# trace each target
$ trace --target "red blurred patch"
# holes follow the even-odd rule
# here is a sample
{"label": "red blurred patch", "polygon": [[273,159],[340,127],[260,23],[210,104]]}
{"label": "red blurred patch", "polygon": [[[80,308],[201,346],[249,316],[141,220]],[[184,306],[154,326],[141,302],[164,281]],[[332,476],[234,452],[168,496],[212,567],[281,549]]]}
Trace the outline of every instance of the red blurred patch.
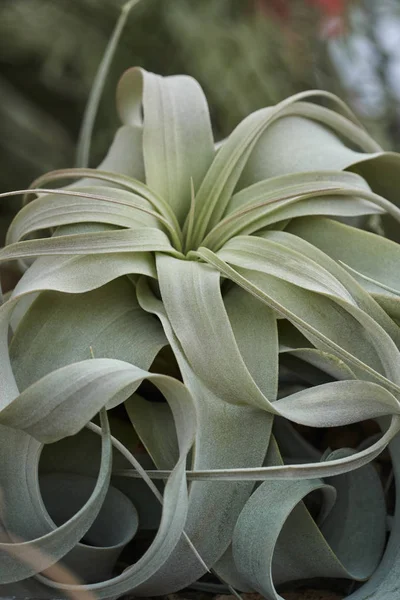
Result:
{"label": "red blurred patch", "polygon": [[255,0],[255,7],[256,11],[261,13],[267,16],[273,16],[284,22],[290,18],[290,8],[288,0]]}
{"label": "red blurred patch", "polygon": [[313,5],[319,8],[325,15],[330,16],[343,16],[346,6],[346,0],[306,0],[307,4]]}
{"label": "red blurred patch", "polygon": [[[304,0],[308,5],[317,8],[321,14],[319,29],[321,37],[325,39],[337,37],[343,34],[345,30],[345,23],[344,16],[349,0]],[[255,0],[254,5],[256,11],[266,16],[275,18],[283,24],[287,25],[291,17],[290,4],[290,0]]]}

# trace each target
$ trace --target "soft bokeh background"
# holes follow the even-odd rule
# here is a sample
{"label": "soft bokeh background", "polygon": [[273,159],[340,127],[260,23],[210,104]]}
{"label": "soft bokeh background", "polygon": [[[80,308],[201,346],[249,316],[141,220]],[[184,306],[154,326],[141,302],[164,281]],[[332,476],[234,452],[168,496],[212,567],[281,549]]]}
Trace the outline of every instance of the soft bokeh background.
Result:
{"label": "soft bokeh background", "polygon": [[[317,87],[335,92],[346,100],[371,132],[387,148],[400,149],[400,0],[197,0],[144,0],[132,12],[112,67],[97,119],[92,150],[92,164],[96,165],[103,155],[112,137],[117,122],[113,92],[121,74],[128,66],[137,65],[162,74],[189,73],[199,80],[207,94],[217,138],[225,137],[247,113],[302,90]],[[39,174],[51,169],[73,165],[76,141],[83,111],[96,70],[122,4],[119,0],[0,0],[0,190],[22,189]],[[17,203],[8,199],[0,208],[1,229],[5,228]]]}

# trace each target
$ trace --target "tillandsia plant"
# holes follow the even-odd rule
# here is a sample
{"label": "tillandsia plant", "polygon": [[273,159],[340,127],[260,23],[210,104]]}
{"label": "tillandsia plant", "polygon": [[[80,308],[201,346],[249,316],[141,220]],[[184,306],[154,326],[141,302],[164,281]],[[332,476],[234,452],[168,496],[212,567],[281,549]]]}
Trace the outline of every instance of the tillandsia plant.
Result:
{"label": "tillandsia plant", "polygon": [[[352,600],[396,600],[400,573],[400,515],[395,513],[386,549],[387,513],[382,482],[371,462],[389,445],[396,486],[400,476],[400,353],[399,246],[396,241],[360,228],[372,218],[389,232],[396,232],[400,218],[397,187],[400,155],[383,153],[339,99],[325,92],[306,92],[249,115],[225,141],[215,145],[206,101],[200,86],[188,76],[161,77],[134,67],[122,77],[116,95],[122,124],[100,168],[76,168],[48,173],[34,183],[8,231],[7,245],[0,253],[1,261],[17,260],[25,273],[0,308],[1,397],[0,428],[2,523],[0,578],[3,593],[23,589],[25,596],[116,598],[128,593],[150,596],[179,590],[194,583],[210,570],[233,590],[257,591],[270,600],[281,599],[276,586],[297,580],[323,577],[366,582],[350,595]],[[359,448],[320,452],[295,427],[330,428],[375,419],[383,432],[365,440]],[[137,527],[154,533],[147,549],[131,560]],[[81,583],[72,582],[53,567],[59,563],[74,571]],[[319,96],[332,109],[311,102]]]}

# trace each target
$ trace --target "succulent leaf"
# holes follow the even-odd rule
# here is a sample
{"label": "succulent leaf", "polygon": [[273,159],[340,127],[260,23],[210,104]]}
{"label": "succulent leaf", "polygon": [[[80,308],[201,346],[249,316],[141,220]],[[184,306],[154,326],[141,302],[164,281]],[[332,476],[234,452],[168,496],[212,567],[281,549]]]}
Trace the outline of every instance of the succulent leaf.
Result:
{"label": "succulent leaf", "polygon": [[[398,155],[383,153],[340,100],[325,92],[305,92],[248,116],[227,139],[215,146],[207,103],[199,84],[187,76],[161,77],[135,67],[122,76],[116,97],[122,124],[100,169],[78,168],[52,172],[39,178],[25,193],[25,204],[10,226],[0,261],[18,260],[25,273],[0,309],[0,401],[2,514],[7,537],[0,545],[0,584],[40,585],[54,594],[88,593],[104,599],[131,593],[150,596],[173,592],[191,585],[212,569],[227,585],[279,600],[279,584],[310,577],[336,577],[368,582],[350,598],[393,600],[392,588],[399,571],[397,514],[383,560],[387,518],[383,486],[371,462],[390,444],[395,478],[399,486],[400,376],[400,315],[396,229],[400,220],[397,193]],[[108,560],[94,572],[88,566],[110,550],[107,497],[118,496],[121,506],[136,500],[146,527],[157,528],[147,550],[122,570]],[[303,432],[363,423],[375,419],[382,433],[351,449],[316,448]],[[58,524],[52,519],[49,506],[57,502],[44,491],[53,482],[74,487],[81,507]],[[90,116],[84,129],[79,163],[86,166],[92,123],[102,79],[97,82]],[[54,575],[54,564],[82,559],[81,582]],[[136,510],[121,515],[120,530],[137,531]],[[99,548],[81,548],[93,527],[99,532]],[[335,111],[309,101],[319,97],[331,103]],[[380,235],[371,231],[371,216],[380,223]],[[93,484],[88,497],[82,491],[89,475]],[[317,498],[317,514],[312,513],[310,498]],[[92,444],[93,436],[101,436],[101,449]]]}

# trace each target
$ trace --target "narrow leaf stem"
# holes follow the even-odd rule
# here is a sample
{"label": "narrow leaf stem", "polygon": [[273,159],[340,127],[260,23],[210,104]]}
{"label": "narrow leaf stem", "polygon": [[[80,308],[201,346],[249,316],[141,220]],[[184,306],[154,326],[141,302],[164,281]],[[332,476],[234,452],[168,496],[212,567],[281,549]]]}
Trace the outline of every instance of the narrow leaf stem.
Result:
{"label": "narrow leaf stem", "polygon": [[100,102],[109,70],[122,33],[128,18],[130,11],[140,0],[131,0],[122,7],[121,13],[111,37],[108,43],[94,80],[85,110],[79,135],[77,151],[76,163],[78,167],[87,167],[89,160],[91,141],[94,125]]}
{"label": "narrow leaf stem", "polygon": [[191,176],[190,180],[191,196],[191,200],[187,224],[188,224],[185,237],[184,250],[185,254],[190,248],[192,238],[194,225],[195,209],[195,193],[193,179]]}

